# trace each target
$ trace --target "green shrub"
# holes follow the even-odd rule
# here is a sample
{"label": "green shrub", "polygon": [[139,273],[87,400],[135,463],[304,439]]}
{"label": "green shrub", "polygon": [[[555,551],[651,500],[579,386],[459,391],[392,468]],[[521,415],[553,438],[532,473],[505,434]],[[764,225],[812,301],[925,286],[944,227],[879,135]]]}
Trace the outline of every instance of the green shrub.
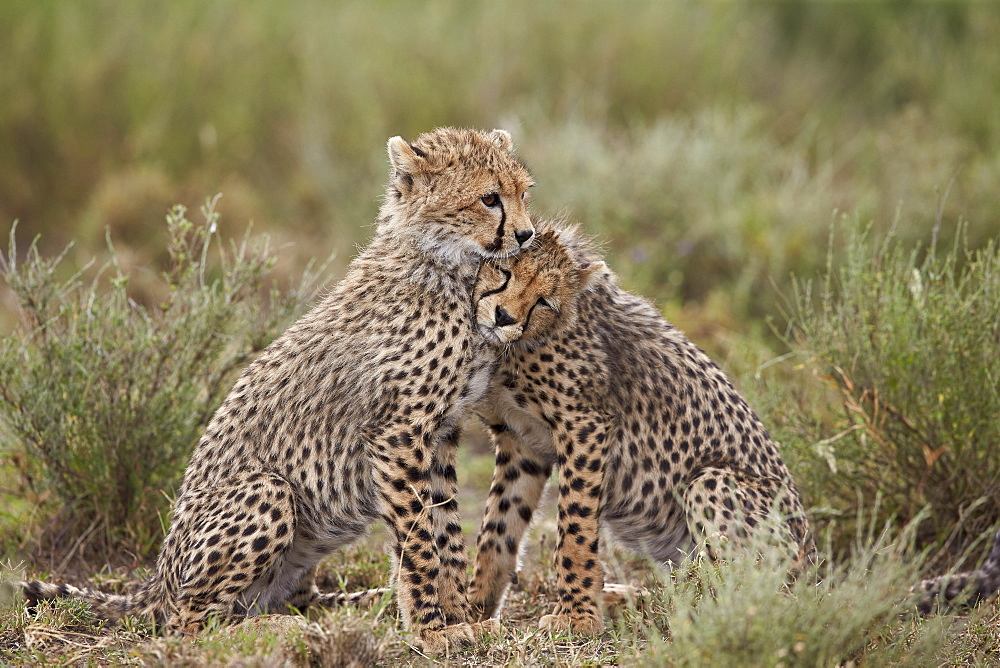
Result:
{"label": "green shrub", "polygon": [[671,575],[653,605],[659,610],[649,617],[655,624],[658,618],[666,628],[651,634],[650,651],[635,658],[645,665],[712,666],[828,666],[861,663],[875,665],[937,665],[950,636],[950,621],[945,617],[903,620],[905,594],[917,578],[920,560],[907,553],[912,536],[891,541],[885,531],[878,536],[867,521],[859,530],[866,537],[857,543],[842,563],[821,570],[812,566],[792,583],[787,580],[791,559],[765,544],[750,551],[734,550],[718,565],[704,560],[684,560]]}
{"label": "green shrub", "polygon": [[[807,282],[798,282],[789,344],[812,365],[836,395],[838,413],[824,439],[812,445],[815,467],[804,479],[811,496],[850,514],[860,501],[882,497],[882,515],[909,522],[928,504],[931,509],[918,534],[921,540],[941,540],[952,531],[962,546],[1000,521],[1000,506],[980,499],[1000,499],[1000,460],[996,453],[1000,438],[1000,259],[1000,247],[995,240],[976,251],[968,251],[962,227],[951,249],[941,249],[934,238],[922,249],[910,250],[891,233],[880,241],[868,231],[849,234],[846,255],[835,267],[831,262],[817,291]],[[815,415],[797,415],[801,421],[815,420]]]}
{"label": "green shrub", "polygon": [[109,239],[110,262],[86,281],[83,272],[59,278],[65,253],[53,259],[43,258],[34,242],[23,260],[18,257],[12,228],[9,254],[0,254],[0,272],[20,303],[20,328],[0,338],[0,452],[16,469],[26,486],[63,504],[62,523],[71,523],[77,535],[87,526],[92,537],[131,541],[145,550],[160,537],[158,514],[163,511],[196,439],[232,381],[233,373],[278,334],[314,295],[317,273],[307,268],[298,287],[282,293],[263,286],[276,261],[266,239],[251,239],[249,227],[241,241],[224,244],[217,231],[218,217],[212,201],[203,208],[205,223],[194,225],[179,205],[167,216],[170,264],[162,276],[158,304],[143,307],[129,295],[129,280]]}

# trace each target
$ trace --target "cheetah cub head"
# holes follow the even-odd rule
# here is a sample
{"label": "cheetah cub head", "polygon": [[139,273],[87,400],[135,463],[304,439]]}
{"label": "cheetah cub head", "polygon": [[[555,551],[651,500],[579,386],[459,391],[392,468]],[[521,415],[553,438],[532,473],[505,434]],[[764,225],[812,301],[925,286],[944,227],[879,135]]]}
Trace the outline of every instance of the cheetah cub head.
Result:
{"label": "cheetah cub head", "polygon": [[387,141],[392,170],[379,218],[379,228],[398,235],[406,235],[420,247],[453,263],[475,262],[482,258],[501,258],[513,255],[529,244],[534,235],[534,227],[528,213],[528,189],[535,183],[527,168],[514,156],[511,135],[502,129],[486,132],[468,129],[441,128],[419,136],[411,143],[398,136]]}
{"label": "cheetah cub head", "polygon": [[572,325],[576,321],[578,297],[608,271],[605,263],[592,254],[579,252],[575,230],[549,228],[540,232],[532,245],[516,257],[501,261],[487,261],[482,264],[474,291],[474,299],[478,329],[489,343],[499,346],[516,346],[530,349]]}

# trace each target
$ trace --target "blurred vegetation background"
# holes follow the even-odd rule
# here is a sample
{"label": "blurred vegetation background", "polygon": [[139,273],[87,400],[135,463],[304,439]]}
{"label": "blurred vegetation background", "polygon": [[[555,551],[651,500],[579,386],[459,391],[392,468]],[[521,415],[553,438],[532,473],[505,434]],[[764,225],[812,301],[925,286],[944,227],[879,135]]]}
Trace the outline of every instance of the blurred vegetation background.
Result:
{"label": "blurred vegetation background", "polygon": [[[549,2],[451,3],[218,0],[211,3],[0,1],[0,222],[13,223],[22,254],[37,234],[40,256],[51,258],[75,242],[58,269],[68,275],[94,257],[108,259],[107,234],[116,248],[114,276],[128,276],[128,298],[151,305],[168,293],[158,276],[172,265],[164,216],[176,202],[193,209],[221,192],[215,211],[223,236],[239,236],[249,220],[281,250],[268,271],[280,287],[295,286],[308,260],[336,254],[329,273],[335,279],[370,232],[387,172],[385,140],[448,125],[507,128],[537,179],[533,208],[544,214],[566,213],[599,236],[625,285],[649,297],[734,373],[780,439],[819,518],[853,513],[852,503],[873,503],[871,433],[884,427],[854,409],[878,394],[879,384],[950,383],[950,377],[906,362],[921,351],[903,341],[892,361],[874,356],[847,388],[833,369],[847,367],[866,351],[842,339],[866,328],[837,333],[827,315],[842,305],[877,332],[888,321],[866,322],[866,280],[881,278],[879,240],[892,231],[895,268],[927,272],[927,294],[964,270],[970,251],[987,247],[1000,231],[1000,10],[991,3],[799,3]],[[892,493],[910,497],[884,505],[886,516],[914,517],[928,496],[915,468],[947,465],[949,438],[973,444],[984,469],[926,537],[941,539],[982,493],[997,489],[996,442],[966,428],[995,420],[998,334],[985,330],[966,344],[983,347],[982,420],[965,419],[944,437],[949,417],[936,407],[935,442],[921,436],[906,445],[935,457],[899,456]],[[989,328],[997,281],[994,246],[959,293],[989,284],[974,326]],[[8,435],[3,447],[6,499],[25,499],[23,442]],[[838,301],[839,265],[858,227],[870,227],[871,245],[856,243],[844,302]],[[940,395],[932,389],[891,407],[905,417],[885,441],[895,447],[908,437],[905,415]],[[17,339],[18,297],[6,287],[0,289],[0,327]],[[969,536],[1000,518],[996,503],[980,503]],[[921,263],[931,245],[957,249],[947,267]],[[891,316],[905,322],[912,291],[902,290]],[[824,298],[802,288],[825,275],[834,286]],[[967,221],[960,246],[954,246],[960,221]],[[108,288],[122,304],[122,283]],[[942,473],[954,490],[957,471]],[[18,505],[14,525],[30,512]],[[930,305],[951,309],[942,297]]]}
{"label": "blurred vegetation background", "polygon": [[519,151],[538,177],[536,210],[569,213],[605,239],[615,267],[632,286],[662,301],[708,300],[716,291],[736,318],[773,311],[772,279],[785,286],[790,272],[813,272],[824,261],[828,224],[835,209],[885,226],[898,216],[904,236],[923,237],[939,214],[951,230],[959,217],[968,219],[974,244],[996,231],[1000,133],[1000,13],[987,3],[808,3],[536,2],[470,3],[225,1],[189,2],[0,2],[0,98],[0,221],[20,220],[19,237],[42,233],[43,250],[59,250],[72,239],[81,258],[104,248],[105,229],[142,264],[164,243],[163,215],[176,202],[195,210],[206,196],[223,193],[218,209],[233,230],[254,219],[257,229],[294,244],[290,254],[299,260],[337,250],[343,264],[368,236],[387,171],[383,145],[391,135],[410,137],[441,124],[511,129]]}

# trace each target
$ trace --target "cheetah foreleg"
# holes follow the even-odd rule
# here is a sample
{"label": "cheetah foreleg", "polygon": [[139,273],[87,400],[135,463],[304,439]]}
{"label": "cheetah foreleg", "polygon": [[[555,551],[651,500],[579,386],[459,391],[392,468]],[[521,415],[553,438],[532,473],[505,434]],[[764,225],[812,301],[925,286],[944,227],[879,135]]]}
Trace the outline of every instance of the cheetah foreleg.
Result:
{"label": "cheetah foreleg", "polygon": [[441,564],[438,579],[438,592],[439,602],[447,625],[469,621],[471,616],[467,588],[467,555],[458,512],[456,464],[459,433],[456,429],[446,436],[435,450],[430,475],[432,494],[430,511],[433,530],[434,544],[438,551]]}
{"label": "cheetah foreleg", "polygon": [[558,584],[558,603],[553,614],[544,616],[540,621],[540,628],[551,631],[566,631],[582,634],[599,634],[605,627],[600,603],[603,597],[603,569],[599,559],[599,520],[603,490],[604,465],[611,420],[605,416],[590,414],[575,420],[565,420],[555,434],[558,456],[559,474],[558,539],[555,556]]}
{"label": "cheetah foreleg", "polygon": [[467,623],[459,623],[449,626],[441,605],[439,591],[442,562],[433,532],[432,508],[435,498],[444,499],[445,491],[434,488],[432,482],[435,436],[432,428],[421,422],[399,421],[371,429],[371,444],[376,473],[376,479],[382,499],[382,513],[392,536],[398,602],[405,626],[418,634],[425,651],[437,653],[473,642],[476,631]]}
{"label": "cheetah foreleg", "polygon": [[542,460],[537,453],[526,447],[506,425],[499,423],[489,426],[496,453],[496,464],[477,543],[476,563],[469,595],[475,620],[484,620],[499,614],[504,596],[515,574],[521,541],[534,513],[551,471],[551,465]]}

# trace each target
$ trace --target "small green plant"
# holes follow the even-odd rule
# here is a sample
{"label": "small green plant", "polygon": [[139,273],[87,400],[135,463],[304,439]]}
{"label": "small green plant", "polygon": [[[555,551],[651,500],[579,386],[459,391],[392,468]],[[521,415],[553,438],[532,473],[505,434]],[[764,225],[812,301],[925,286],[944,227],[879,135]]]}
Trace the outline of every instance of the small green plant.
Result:
{"label": "small green plant", "polygon": [[948,624],[940,619],[905,619],[903,601],[909,587],[917,580],[920,560],[909,554],[913,536],[891,537],[886,530],[875,536],[870,525],[859,528],[866,538],[857,542],[842,564],[809,566],[792,582],[788,575],[793,559],[771,545],[761,544],[750,550],[733,549],[717,564],[704,559],[684,560],[671,575],[654,603],[650,621],[666,627],[668,641],[651,632],[651,651],[637,659],[646,664],[736,666],[755,665],[794,666],[843,665],[856,661],[875,665],[894,664],[902,660],[913,665],[937,664],[937,654],[948,638]]}
{"label": "small green plant", "polygon": [[883,517],[909,522],[927,505],[930,510],[917,533],[920,541],[940,541],[951,533],[961,549],[1000,520],[1000,509],[993,500],[1000,498],[1000,459],[996,455],[1000,434],[1000,247],[995,240],[976,251],[969,251],[961,225],[953,246],[943,251],[933,238],[924,248],[910,250],[891,233],[880,241],[867,232],[852,232],[841,264],[829,264],[817,295],[809,283],[798,282],[790,345],[811,364],[839,398],[840,415],[827,438],[812,445],[818,466],[804,483],[813,486],[812,495],[849,514],[861,502],[881,496]]}
{"label": "small green plant", "polygon": [[141,305],[130,295],[129,280],[109,239],[110,261],[88,279],[88,268],[62,279],[64,253],[50,260],[41,256],[35,239],[23,260],[18,257],[12,228],[8,255],[0,254],[0,274],[14,293],[20,308],[20,328],[0,337],[0,454],[13,466],[27,490],[57,501],[58,524],[80,540],[129,541],[134,549],[149,550],[161,535],[159,517],[168,507],[167,496],[175,488],[193,445],[232,381],[232,374],[275,337],[315,294],[320,274],[307,267],[299,284],[286,292],[264,286],[276,258],[265,239],[252,239],[249,228],[241,240],[222,243],[214,199],[203,207],[204,223],[197,225],[187,219],[184,207],[175,207],[167,217],[169,263],[152,305]]}

